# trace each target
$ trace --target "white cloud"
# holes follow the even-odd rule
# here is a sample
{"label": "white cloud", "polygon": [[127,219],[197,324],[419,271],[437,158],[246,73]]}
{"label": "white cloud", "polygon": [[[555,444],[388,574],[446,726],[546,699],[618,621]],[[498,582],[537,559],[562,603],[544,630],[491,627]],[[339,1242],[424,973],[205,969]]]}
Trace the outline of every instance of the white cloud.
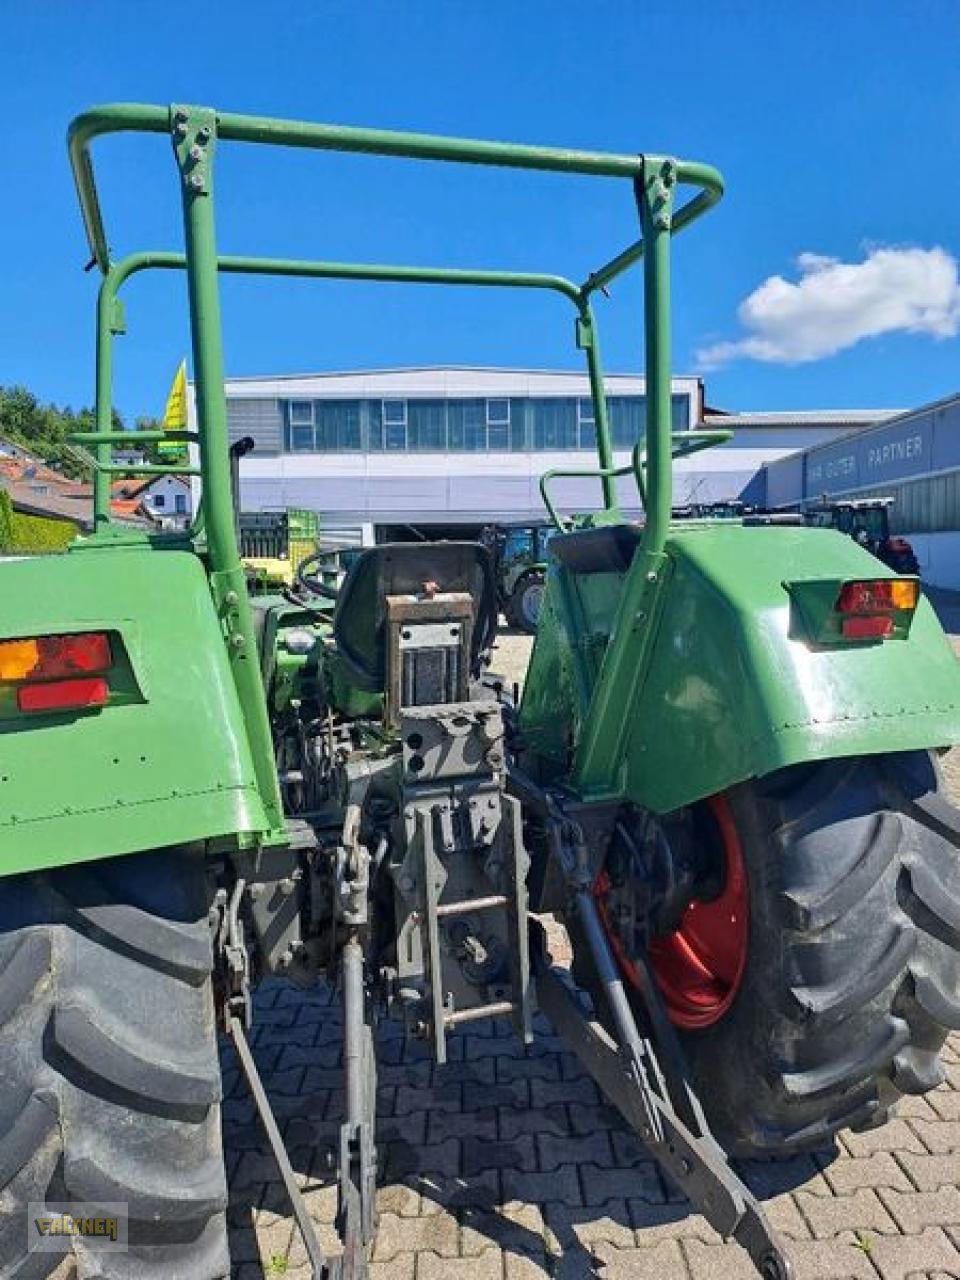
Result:
{"label": "white cloud", "polygon": [[707,345],[696,354],[701,369],[711,371],[741,357],[772,363],[797,364],[832,355],[870,337],[893,332],[923,333],[941,339],[955,336],[960,330],[960,285],[956,258],[938,246],[930,249],[884,247],[872,249],[861,263],[849,263],[814,253],[802,253],[796,260],[800,278],[795,282],[773,274],[743,300],[737,315],[747,334],[741,338]]}

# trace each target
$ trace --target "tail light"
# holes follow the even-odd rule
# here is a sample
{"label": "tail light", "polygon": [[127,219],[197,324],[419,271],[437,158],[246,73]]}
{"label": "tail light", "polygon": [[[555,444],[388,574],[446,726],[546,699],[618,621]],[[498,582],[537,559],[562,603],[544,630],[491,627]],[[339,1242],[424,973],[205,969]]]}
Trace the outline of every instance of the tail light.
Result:
{"label": "tail light", "polygon": [[39,712],[102,706],[109,700],[109,686],[104,674],[112,667],[113,659],[109,634],[102,632],[79,633],[41,636],[0,642],[0,683],[16,685],[16,705],[21,712]]}
{"label": "tail light", "polygon": [[841,632],[844,637],[852,639],[890,637],[895,631],[895,614],[902,613],[912,614],[916,607],[919,593],[918,582],[913,579],[887,579],[852,581],[844,583],[837,598],[835,610],[841,617]]}

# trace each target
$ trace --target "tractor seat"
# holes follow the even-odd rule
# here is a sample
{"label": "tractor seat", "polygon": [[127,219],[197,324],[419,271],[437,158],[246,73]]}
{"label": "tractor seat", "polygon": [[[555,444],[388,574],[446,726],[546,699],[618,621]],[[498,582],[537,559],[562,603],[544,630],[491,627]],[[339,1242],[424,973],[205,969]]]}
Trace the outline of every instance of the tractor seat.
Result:
{"label": "tractor seat", "polygon": [[370,692],[383,691],[387,676],[387,596],[420,595],[426,582],[437,583],[438,593],[468,593],[473,601],[471,673],[478,676],[481,655],[491,647],[497,628],[497,597],[491,557],[485,547],[471,542],[384,543],[363,551],[352,564],[339,591],[333,621],[333,632],[337,650],[356,686]]}
{"label": "tractor seat", "polygon": [[590,574],[612,572],[623,573],[630,567],[635,553],[643,537],[643,529],[631,524],[598,526],[552,537],[549,544],[550,553],[570,572],[578,574]]}

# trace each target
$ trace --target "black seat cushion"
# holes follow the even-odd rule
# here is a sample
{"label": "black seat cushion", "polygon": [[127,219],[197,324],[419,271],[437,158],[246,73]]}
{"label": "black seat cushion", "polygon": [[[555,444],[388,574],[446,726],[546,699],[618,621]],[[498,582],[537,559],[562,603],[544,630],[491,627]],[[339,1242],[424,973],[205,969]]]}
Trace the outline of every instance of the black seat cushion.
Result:
{"label": "black seat cushion", "polygon": [[550,552],[572,573],[588,574],[607,572],[626,572],[643,537],[643,530],[634,525],[624,524],[577,530],[567,534],[553,536],[549,542]]}
{"label": "black seat cushion", "polygon": [[353,680],[359,687],[372,692],[383,690],[386,677],[386,597],[394,595],[421,594],[426,582],[436,582],[440,593],[465,592],[473,598],[472,661],[473,674],[479,674],[480,655],[491,646],[497,627],[497,597],[491,558],[486,548],[477,543],[457,542],[387,543],[367,549],[352,563],[338,595],[332,627],[338,650]]}

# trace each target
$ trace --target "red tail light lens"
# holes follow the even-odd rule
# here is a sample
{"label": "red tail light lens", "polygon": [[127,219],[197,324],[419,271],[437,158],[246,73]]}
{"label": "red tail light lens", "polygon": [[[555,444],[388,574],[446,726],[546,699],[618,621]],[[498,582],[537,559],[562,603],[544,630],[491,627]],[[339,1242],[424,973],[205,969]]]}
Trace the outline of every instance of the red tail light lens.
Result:
{"label": "red tail light lens", "polygon": [[[842,614],[887,614],[902,610],[912,611],[916,608],[918,596],[918,584],[913,579],[884,579],[847,582],[843,585],[837,600],[836,611]],[[848,633],[844,625],[844,635]]]}
{"label": "red tail light lens", "polygon": [[17,692],[17,706],[21,712],[34,712],[62,710],[101,706],[107,703],[109,696],[109,685],[103,677],[49,681],[41,683],[24,685]]}
{"label": "red tail light lens", "polygon": [[0,681],[33,681],[59,679],[104,672],[113,665],[109,634],[100,632],[51,635],[0,642]]}
{"label": "red tail light lens", "polygon": [[101,631],[25,638],[0,642],[0,683],[16,684],[16,705],[20,712],[31,713],[103,706],[109,701],[110,687],[105,675],[114,663],[109,634]]}
{"label": "red tail light lens", "polygon": [[876,638],[886,638],[892,635],[894,629],[893,618],[888,615],[876,615],[874,616],[856,616],[844,618],[841,625],[842,634],[846,638],[853,639]]}

